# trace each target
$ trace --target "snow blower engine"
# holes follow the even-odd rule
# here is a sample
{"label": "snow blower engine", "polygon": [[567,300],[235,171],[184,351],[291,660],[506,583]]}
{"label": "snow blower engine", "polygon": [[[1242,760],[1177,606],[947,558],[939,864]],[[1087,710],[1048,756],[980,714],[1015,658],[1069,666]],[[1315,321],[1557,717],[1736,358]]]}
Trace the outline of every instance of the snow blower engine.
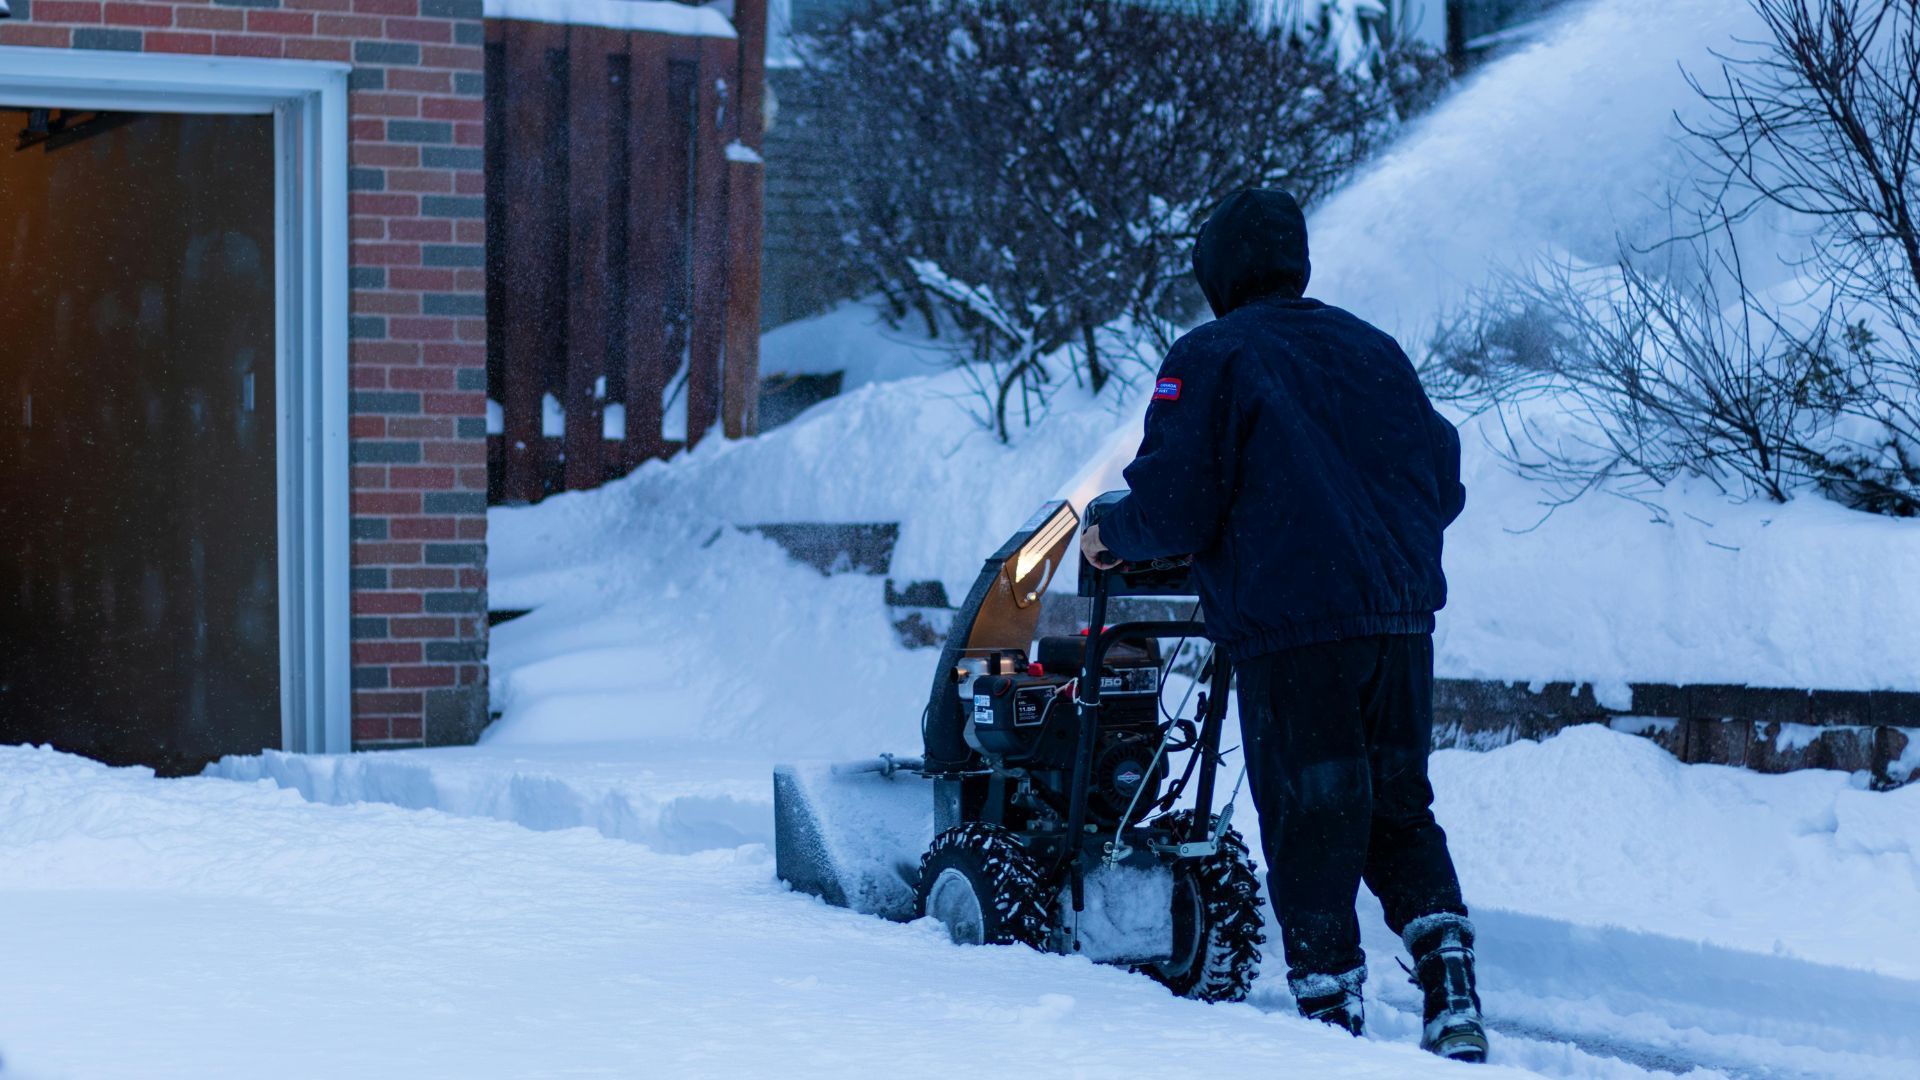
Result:
{"label": "snow blower engine", "polygon": [[[1101,571],[1078,557],[1078,516],[1066,501],[1043,506],[987,563],[951,623],[922,718],[923,754],[821,766],[781,766],[775,772],[776,870],[782,879],[829,902],[896,919],[932,917],[962,944],[1018,944],[1133,967],[1187,997],[1214,1001],[1243,999],[1256,975],[1262,943],[1259,884],[1246,845],[1230,824],[1233,794],[1214,812],[1230,671],[1225,654],[1214,654],[1195,620],[1106,623],[1110,599],[1193,595],[1187,560],[1164,560]],[[1043,597],[1061,570],[1075,566],[1089,619],[1077,634],[1036,637]],[[1121,495],[1109,492],[1088,508],[1091,523]],[[1170,689],[1176,681],[1187,687],[1176,704]]]}

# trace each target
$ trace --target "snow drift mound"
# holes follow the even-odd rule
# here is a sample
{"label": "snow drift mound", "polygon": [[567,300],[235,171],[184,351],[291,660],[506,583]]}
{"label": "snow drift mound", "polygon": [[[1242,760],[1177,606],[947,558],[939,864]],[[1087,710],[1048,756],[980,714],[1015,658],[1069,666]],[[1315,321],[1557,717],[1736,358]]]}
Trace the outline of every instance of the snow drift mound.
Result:
{"label": "snow drift mound", "polygon": [[1543,916],[1586,926],[1609,926],[1879,972],[1906,979],[1920,978],[1920,940],[1912,921],[1920,906],[1920,785],[1885,793],[1866,790],[1849,774],[1821,769],[1772,776],[1721,766],[1685,765],[1648,740],[1596,725],[1572,728],[1540,743],[1524,741],[1486,753],[1441,750],[1432,759],[1437,818],[1446,826],[1470,904]]}

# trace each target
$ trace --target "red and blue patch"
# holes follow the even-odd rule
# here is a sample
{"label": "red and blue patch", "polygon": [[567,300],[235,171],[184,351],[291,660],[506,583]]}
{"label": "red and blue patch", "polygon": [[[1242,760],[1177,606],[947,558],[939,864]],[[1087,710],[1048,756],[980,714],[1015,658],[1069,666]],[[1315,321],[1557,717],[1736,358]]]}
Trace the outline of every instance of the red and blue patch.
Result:
{"label": "red and blue patch", "polygon": [[1162,378],[1157,381],[1153,395],[1153,400],[1175,401],[1179,399],[1182,387],[1182,380],[1175,378]]}

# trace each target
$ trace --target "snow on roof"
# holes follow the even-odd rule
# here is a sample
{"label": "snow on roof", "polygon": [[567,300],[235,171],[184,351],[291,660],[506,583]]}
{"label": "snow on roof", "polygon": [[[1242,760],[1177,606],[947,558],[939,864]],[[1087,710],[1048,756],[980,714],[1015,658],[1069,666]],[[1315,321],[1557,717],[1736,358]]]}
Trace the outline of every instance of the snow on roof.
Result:
{"label": "snow on roof", "polygon": [[736,37],[734,28],[724,15],[710,7],[697,7],[665,0],[484,0],[484,15],[490,18],[592,26],[690,36]]}

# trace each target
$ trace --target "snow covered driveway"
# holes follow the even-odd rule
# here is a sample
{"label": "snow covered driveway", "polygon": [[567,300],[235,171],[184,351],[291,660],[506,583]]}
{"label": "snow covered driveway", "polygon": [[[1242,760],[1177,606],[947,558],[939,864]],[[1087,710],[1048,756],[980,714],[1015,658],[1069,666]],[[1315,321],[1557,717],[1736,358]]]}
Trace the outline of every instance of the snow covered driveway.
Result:
{"label": "snow covered driveway", "polygon": [[[0,1047],[14,1076],[604,1076],[1009,1074],[1091,1075],[1147,1067],[1162,1075],[1404,1076],[1459,1072],[1414,1050],[1412,1000],[1375,925],[1370,1040],[1358,1043],[1293,1018],[1277,977],[1247,1006],[1205,1006],[1172,999],[1144,978],[1017,949],[955,949],[927,925],[892,926],[782,891],[759,842],[671,855],[585,827],[539,832],[510,823],[373,803],[322,806],[271,785],[210,778],[164,781],[46,751],[0,747]],[[1732,1076],[1912,1076],[1920,1067],[1920,981],[1767,953],[1693,944],[1646,932],[1496,910],[1482,902],[1485,976],[1501,1064],[1476,1075],[1636,1076],[1705,1066]],[[1504,881],[1490,881],[1471,805],[1456,806],[1464,873],[1507,904],[1518,881],[1555,882],[1591,860],[1525,848]],[[1519,775],[1552,769],[1527,755],[1477,755]],[[1713,937],[1683,911],[1686,881],[1669,880],[1676,926]],[[1590,900],[1637,924],[1645,915],[1597,888]],[[1491,800],[1527,798],[1511,781],[1502,793],[1489,774],[1475,788]],[[1890,962],[1920,950],[1912,935],[1881,943]],[[1624,794],[1641,799],[1672,778],[1656,777]],[[1806,950],[1787,923],[1778,952]],[[1819,869],[1807,849],[1786,857]],[[1910,874],[1887,894],[1920,887]],[[1562,903],[1539,883],[1543,907]],[[1756,882],[1774,872],[1755,860]],[[1721,864],[1704,852],[1696,870]]]}
{"label": "snow covered driveway", "polygon": [[764,847],[669,857],[583,829],[553,832],[381,805],[317,806],[288,791],[215,779],[160,781],[50,752],[8,747],[0,751],[0,1039],[12,1077],[443,1076],[915,1075],[956,1069],[983,1074],[1098,1074],[1152,1063],[1170,1076],[1203,1072],[1394,1077],[1442,1068],[1410,1047],[1354,1042],[1248,1006],[1215,1008],[1172,1000],[1146,979],[1023,951],[954,949],[929,926],[897,926],[827,908],[777,888]]}

